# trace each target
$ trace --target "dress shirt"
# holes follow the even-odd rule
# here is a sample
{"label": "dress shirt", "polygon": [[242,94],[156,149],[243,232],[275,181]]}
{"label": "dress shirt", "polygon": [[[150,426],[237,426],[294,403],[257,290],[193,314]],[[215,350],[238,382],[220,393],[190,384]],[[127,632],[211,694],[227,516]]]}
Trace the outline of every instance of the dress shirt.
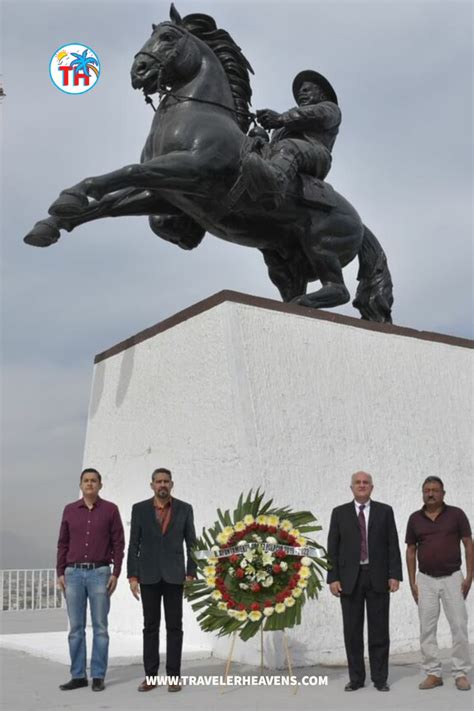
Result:
{"label": "dress shirt", "polygon": [[[368,564],[369,560],[368,532],[369,519],[370,511],[370,498],[364,505],[363,513],[365,518],[366,527],[367,545],[367,559],[359,562],[362,564]],[[354,500],[354,503],[356,511],[356,516],[359,517],[360,508],[361,504]]]}
{"label": "dress shirt", "polygon": [[67,566],[76,563],[113,563],[113,575],[117,577],[120,575],[125,543],[124,532],[118,507],[114,504],[98,497],[93,507],[89,510],[83,498],[67,505],[64,510],[59,534],[57,554],[57,575],[62,576]]}

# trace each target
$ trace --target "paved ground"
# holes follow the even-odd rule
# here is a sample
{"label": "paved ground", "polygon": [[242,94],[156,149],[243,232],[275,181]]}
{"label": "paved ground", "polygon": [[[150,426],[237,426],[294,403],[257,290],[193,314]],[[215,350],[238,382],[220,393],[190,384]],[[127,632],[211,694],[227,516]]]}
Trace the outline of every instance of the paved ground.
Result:
{"label": "paved ground", "polygon": [[[342,690],[348,677],[344,668],[314,667],[295,670],[298,680],[305,675],[328,676],[328,685],[308,688],[299,686],[296,695],[293,689],[286,687],[228,687],[206,686],[186,687],[178,694],[169,694],[166,688],[160,688],[145,694],[138,694],[136,687],[143,677],[141,665],[133,664],[109,668],[106,691],[94,694],[89,688],[68,692],[60,692],[57,685],[68,680],[67,666],[16,651],[1,649],[0,654],[2,681],[2,708],[6,711],[52,711],[59,709],[83,710],[108,709],[123,711],[147,709],[165,711],[185,710],[208,711],[212,709],[274,711],[294,709],[321,711],[345,710],[350,707],[351,711],[403,711],[471,711],[473,699],[471,692],[460,692],[456,690],[447,670],[445,674],[445,685],[432,691],[418,691],[417,686],[420,679],[418,664],[413,662],[413,655],[398,656],[392,660],[390,678],[392,689],[389,694],[378,692],[372,687],[367,687],[349,695]],[[224,667],[222,660],[206,659],[186,663],[182,674],[195,675],[222,675]],[[230,672],[235,675],[258,675],[260,670],[235,663]],[[264,674],[273,677],[281,674],[265,670]]]}

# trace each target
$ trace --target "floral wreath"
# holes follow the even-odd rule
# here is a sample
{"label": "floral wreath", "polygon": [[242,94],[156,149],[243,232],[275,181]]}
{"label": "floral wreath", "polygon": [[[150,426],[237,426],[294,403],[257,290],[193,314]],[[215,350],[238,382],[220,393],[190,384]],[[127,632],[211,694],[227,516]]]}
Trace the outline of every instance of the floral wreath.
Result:
{"label": "floral wreath", "polygon": [[185,586],[185,593],[195,612],[201,610],[197,618],[202,630],[217,632],[220,636],[238,632],[241,640],[248,640],[261,628],[266,631],[282,630],[300,624],[302,608],[307,598],[315,598],[322,587],[323,570],[329,568],[325,549],[306,535],[321,529],[310,511],[292,511],[288,508],[271,508],[273,500],[262,503],[265,495],[258,490],[253,497],[251,490],[245,499],[242,492],[232,518],[229,511],[217,510],[218,520],[208,529],[204,529],[192,552],[198,567],[197,578]]}

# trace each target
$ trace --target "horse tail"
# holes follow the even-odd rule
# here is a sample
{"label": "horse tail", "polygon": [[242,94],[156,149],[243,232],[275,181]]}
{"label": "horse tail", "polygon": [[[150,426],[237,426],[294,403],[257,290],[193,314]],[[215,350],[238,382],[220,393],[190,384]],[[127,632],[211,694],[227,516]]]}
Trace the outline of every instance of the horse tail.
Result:
{"label": "horse tail", "polygon": [[358,254],[359,260],[359,271],[357,277],[359,282],[353,306],[359,310],[363,319],[379,322],[391,323],[391,309],[393,302],[393,285],[385,254],[375,235],[364,225],[363,240]]}

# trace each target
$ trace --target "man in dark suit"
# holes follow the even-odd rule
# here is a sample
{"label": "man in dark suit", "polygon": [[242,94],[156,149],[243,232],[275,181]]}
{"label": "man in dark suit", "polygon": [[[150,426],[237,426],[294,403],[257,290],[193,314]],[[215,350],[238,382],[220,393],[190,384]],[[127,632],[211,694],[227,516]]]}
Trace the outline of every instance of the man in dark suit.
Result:
{"label": "man in dark suit", "polygon": [[392,507],[369,499],[374,486],[371,475],[361,471],[352,475],[351,485],[354,501],[335,508],[332,513],[328,538],[328,553],[332,566],[327,578],[332,595],[340,597],[343,617],[344,637],[350,680],[344,691],[354,691],[364,686],[365,676],[363,629],[364,625],[364,607],[367,606],[369,661],[372,681],[379,691],[388,691],[389,621],[389,593],[397,591],[402,577],[401,560],[396,527]]}
{"label": "man in dark suit", "polygon": [[[170,496],[173,485],[171,472],[163,467],[153,471],[151,485],[154,494],[152,498],[135,504],[132,509],[131,528],[127,565],[131,592],[137,600],[141,596],[144,618],[143,641],[143,656],[146,677],[157,675],[159,666],[159,633],[161,610],[161,599],[163,598],[167,636],[166,672],[169,679],[168,691],[178,691],[182,688],[179,682],[181,663],[183,633],[182,628],[183,590],[185,580],[192,580],[196,572],[196,565],[191,556],[191,549],[196,541],[192,505]],[[156,684],[150,683],[145,679],[137,689],[143,692],[155,688]],[[183,541],[186,545],[187,565],[185,573]]]}

